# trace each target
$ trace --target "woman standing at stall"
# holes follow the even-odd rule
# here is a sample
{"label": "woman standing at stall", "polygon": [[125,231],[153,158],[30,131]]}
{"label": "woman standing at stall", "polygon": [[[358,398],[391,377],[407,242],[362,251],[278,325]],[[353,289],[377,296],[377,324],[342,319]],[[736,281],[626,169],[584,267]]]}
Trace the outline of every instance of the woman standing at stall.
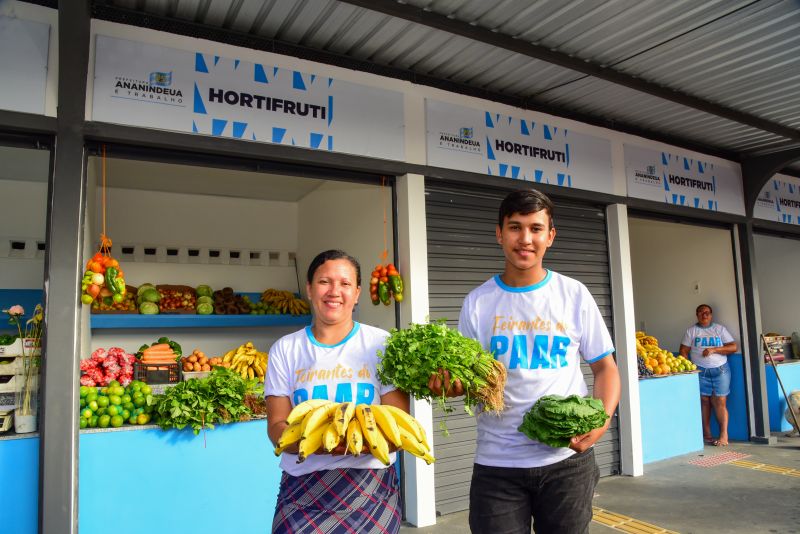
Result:
{"label": "woman standing at stall", "polygon": [[[276,445],[287,424],[286,419],[294,406],[308,399],[327,399],[334,402],[354,402],[358,404],[391,404],[408,412],[409,397],[391,386],[381,385],[376,373],[377,351],[383,348],[389,332],[353,321],[352,313],[361,291],[361,275],[358,261],[341,250],[328,250],[317,255],[308,268],[306,289],[314,318],[311,326],[281,338],[271,347],[265,391],[269,416],[268,432],[270,440]],[[343,455],[343,446],[329,454],[316,453],[298,463],[297,444],[285,450],[281,459],[282,477],[272,528],[272,533],[337,533],[341,532],[378,533],[395,533],[399,531],[401,516],[398,478],[393,465],[386,467],[369,453],[359,456]]]}

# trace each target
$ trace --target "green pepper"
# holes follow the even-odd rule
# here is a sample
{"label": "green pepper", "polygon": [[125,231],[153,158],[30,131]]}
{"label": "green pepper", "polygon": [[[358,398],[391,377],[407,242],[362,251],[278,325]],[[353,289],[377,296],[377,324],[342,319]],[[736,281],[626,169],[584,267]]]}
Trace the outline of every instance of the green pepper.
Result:
{"label": "green pepper", "polygon": [[378,287],[378,295],[381,302],[386,305],[389,305],[390,301],[390,297],[388,284],[385,282],[379,280]]}
{"label": "green pepper", "polygon": [[112,293],[116,293],[123,294],[125,290],[124,280],[118,278],[119,272],[118,268],[112,267],[107,267],[105,275],[105,282],[107,287]]}
{"label": "green pepper", "polygon": [[391,275],[388,277],[391,291],[396,294],[402,294],[404,289],[403,281],[400,275],[398,274],[396,275]]}

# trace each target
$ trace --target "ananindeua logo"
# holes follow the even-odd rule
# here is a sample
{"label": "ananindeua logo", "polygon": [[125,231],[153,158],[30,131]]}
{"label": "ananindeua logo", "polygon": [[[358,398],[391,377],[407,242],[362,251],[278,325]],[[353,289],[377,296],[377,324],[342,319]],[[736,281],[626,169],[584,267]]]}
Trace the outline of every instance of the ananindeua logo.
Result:
{"label": "ananindeua logo", "polygon": [[661,187],[661,177],[656,174],[656,165],[647,165],[644,171],[640,170],[634,170],[634,182],[645,185],[657,187]]}
{"label": "ananindeua logo", "polygon": [[157,104],[185,107],[183,90],[173,86],[173,71],[164,72],[160,71],[152,71],[147,78],[142,80],[121,76],[115,76],[111,97]]}
{"label": "ananindeua logo", "polygon": [[471,153],[481,153],[482,149],[480,141],[474,139],[474,129],[471,127],[460,127],[458,134],[444,132],[440,132],[438,147],[442,149],[459,151]]}

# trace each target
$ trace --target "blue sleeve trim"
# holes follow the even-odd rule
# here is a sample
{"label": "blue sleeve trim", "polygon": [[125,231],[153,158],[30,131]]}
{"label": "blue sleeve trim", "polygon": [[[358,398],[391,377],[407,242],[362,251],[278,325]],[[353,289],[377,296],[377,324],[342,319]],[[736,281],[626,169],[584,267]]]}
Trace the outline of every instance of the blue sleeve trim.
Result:
{"label": "blue sleeve trim", "polygon": [[594,363],[612,354],[615,352],[615,351],[614,347],[608,351],[594,358],[588,360],[584,360],[589,364]]}

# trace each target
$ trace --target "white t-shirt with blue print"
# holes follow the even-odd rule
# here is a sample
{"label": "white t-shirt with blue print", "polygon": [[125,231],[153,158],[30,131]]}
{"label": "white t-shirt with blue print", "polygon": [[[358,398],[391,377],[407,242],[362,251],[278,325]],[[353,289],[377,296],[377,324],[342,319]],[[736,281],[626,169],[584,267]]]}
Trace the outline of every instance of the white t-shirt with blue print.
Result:
{"label": "white t-shirt with blue print", "polygon": [[[316,340],[310,326],[281,338],[270,348],[265,388],[265,396],[284,396],[289,398],[293,406],[310,399],[327,399],[334,402],[354,401],[358,404],[381,404],[380,397],[397,388],[381,385],[375,367],[379,360],[377,350],[385,350],[385,342],[390,333],[381,329],[356,322],[347,337],[335,345],[322,344]],[[297,464],[297,455],[283,452],[280,465],[285,472],[293,476],[299,476],[316,471],[340,468],[378,469],[386,467],[371,454],[336,456],[325,454],[309,456],[303,463]],[[391,461],[395,461],[395,453],[391,453]]]}
{"label": "white t-shirt with blue print", "polygon": [[704,358],[703,352],[706,348],[723,346],[725,344],[735,341],[733,337],[723,325],[712,323],[705,329],[696,323],[687,329],[681,344],[690,347],[690,358],[694,364],[704,368],[715,368],[724,365],[727,361],[727,355],[713,354]]}
{"label": "white t-shirt with blue print", "polygon": [[508,375],[505,396],[506,409],[499,416],[486,412],[479,414],[476,463],[487,466],[528,468],[554,464],[574,454],[571,449],[551,447],[532,440],[517,430],[525,414],[541,396],[552,394],[586,396],[588,391],[580,366],[581,360],[592,363],[612,354],[614,350],[610,335],[594,299],[586,287],[578,281],[548,270],[545,279],[530,287],[512,287],[505,285],[497,275],[469,293],[464,302],[459,319],[459,330],[466,336],[476,339],[507,367]]}

